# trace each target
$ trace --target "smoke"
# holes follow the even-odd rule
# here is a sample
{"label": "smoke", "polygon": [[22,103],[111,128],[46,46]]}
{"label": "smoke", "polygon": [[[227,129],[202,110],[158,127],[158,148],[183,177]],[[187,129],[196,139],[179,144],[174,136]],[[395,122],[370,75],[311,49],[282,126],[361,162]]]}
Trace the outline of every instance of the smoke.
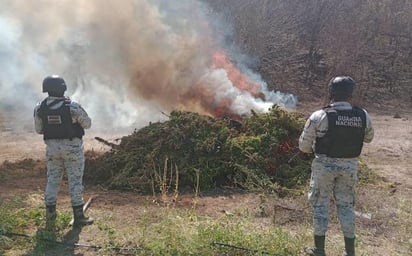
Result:
{"label": "smoke", "polygon": [[[33,106],[45,96],[41,91],[41,84],[44,77],[50,74],[60,74],[68,85],[67,95],[84,106],[93,120],[94,126],[107,128],[126,127],[140,127],[151,121],[157,121],[166,117],[160,113],[179,109],[195,111],[216,116],[223,115],[233,116],[248,114],[251,109],[259,112],[266,111],[273,103],[290,108],[295,106],[296,98],[292,95],[268,91],[266,84],[259,76],[241,65],[240,58],[222,44],[228,30],[202,2],[194,0],[169,1],[165,0],[124,0],[120,1],[98,0],[38,0],[34,1],[16,0],[0,0],[0,90],[0,106],[2,110],[20,113],[19,119],[31,122]],[[216,53],[223,57],[217,60]]]}

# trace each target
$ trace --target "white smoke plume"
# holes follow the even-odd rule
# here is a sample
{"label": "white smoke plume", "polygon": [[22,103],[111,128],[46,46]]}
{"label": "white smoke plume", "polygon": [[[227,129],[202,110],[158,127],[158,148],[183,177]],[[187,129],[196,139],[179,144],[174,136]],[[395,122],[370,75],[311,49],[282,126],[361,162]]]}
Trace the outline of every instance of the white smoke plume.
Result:
{"label": "white smoke plume", "polygon": [[[41,84],[44,77],[50,74],[57,74],[63,77],[68,85],[66,95],[83,105],[93,120],[94,126],[107,128],[124,127],[140,127],[151,121],[157,121],[166,117],[161,112],[169,112],[175,109],[189,110],[214,115],[220,110],[229,115],[241,115],[249,113],[251,109],[259,112],[265,111],[274,103],[290,108],[295,106],[296,100],[295,96],[276,92],[269,92],[260,77],[249,70],[242,69],[241,73],[245,75],[240,78],[250,85],[245,88],[232,78],[233,72],[227,70],[234,65],[216,65],[213,55],[226,49],[221,43],[225,32],[225,25],[218,22],[213,13],[199,0],[181,0],[177,1],[159,0],[87,0],[0,0],[0,106],[3,114],[8,111],[13,111],[23,114],[18,118],[31,121],[33,108],[36,103],[47,95],[41,93]],[[236,59],[236,56],[230,56],[225,60]],[[266,97],[257,97],[259,93]]]}

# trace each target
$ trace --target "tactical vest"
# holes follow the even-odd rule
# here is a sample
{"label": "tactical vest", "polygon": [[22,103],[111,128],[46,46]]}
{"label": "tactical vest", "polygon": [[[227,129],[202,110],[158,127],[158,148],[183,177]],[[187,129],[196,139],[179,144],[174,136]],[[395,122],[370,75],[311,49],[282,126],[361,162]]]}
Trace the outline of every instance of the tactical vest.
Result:
{"label": "tactical vest", "polygon": [[[70,111],[71,100],[68,98],[62,98],[54,101],[49,105],[46,104],[47,99],[43,100],[40,106],[38,114],[42,120],[43,124],[43,135],[44,140],[51,139],[65,139],[82,138],[84,134],[84,129],[77,123],[73,123]],[[62,106],[56,109],[51,109],[51,107],[62,102],[63,101]]]}
{"label": "tactical vest", "polygon": [[337,110],[330,107],[323,108],[327,114],[328,124],[328,129],[324,137],[316,139],[315,150],[316,154],[324,154],[329,157],[338,158],[351,158],[358,157],[360,154],[363,146],[363,142],[365,134],[366,122],[366,114],[362,109],[355,107],[348,110]]}

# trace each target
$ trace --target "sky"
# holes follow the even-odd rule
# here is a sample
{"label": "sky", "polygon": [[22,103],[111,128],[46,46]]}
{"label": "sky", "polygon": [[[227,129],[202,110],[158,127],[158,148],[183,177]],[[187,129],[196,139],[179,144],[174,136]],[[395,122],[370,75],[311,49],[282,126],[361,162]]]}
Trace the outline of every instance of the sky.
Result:
{"label": "sky", "polygon": [[231,36],[231,26],[220,21],[218,15],[200,1],[194,0],[169,1],[165,0],[124,0],[120,1],[104,0],[0,0],[0,105],[2,116],[12,112],[12,123],[32,123],[34,106],[46,96],[41,89],[43,78],[55,73],[65,79],[68,87],[66,95],[83,106],[92,118],[94,127],[105,129],[128,127],[139,128],[151,122],[165,120],[164,114],[176,109],[192,111],[215,116],[240,116],[248,114],[252,109],[258,112],[267,111],[274,103],[291,109],[297,104],[294,95],[268,91],[265,81],[247,67],[248,57],[240,53],[234,45],[225,45],[225,38]]}

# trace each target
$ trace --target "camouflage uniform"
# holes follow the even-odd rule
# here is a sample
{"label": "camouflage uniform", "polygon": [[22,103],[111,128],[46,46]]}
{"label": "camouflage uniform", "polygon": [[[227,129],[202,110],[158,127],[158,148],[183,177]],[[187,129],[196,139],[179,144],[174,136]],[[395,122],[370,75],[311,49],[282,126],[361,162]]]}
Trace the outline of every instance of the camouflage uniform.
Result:
{"label": "camouflage uniform", "polygon": [[[324,236],[327,230],[329,215],[329,207],[330,195],[333,193],[337,208],[337,213],[341,226],[342,231],[347,238],[354,238],[355,234],[355,216],[354,212],[355,194],[355,186],[357,181],[358,157],[350,158],[332,158],[322,154],[315,154],[315,158],[312,163],[312,171],[308,196],[309,201],[313,207],[313,223],[315,236]],[[327,113],[323,110],[318,110],[312,114],[306,123],[303,131],[299,139],[299,146],[300,150],[306,153],[310,153],[314,152],[316,139],[324,136],[328,128]],[[366,124],[364,142],[368,143],[373,140],[374,132],[369,115],[365,111],[366,115]],[[338,110],[347,110],[352,108],[350,103],[341,101],[331,104],[332,108]]]}
{"label": "camouflage uniform", "polygon": [[[70,198],[72,206],[78,206],[83,205],[83,186],[82,182],[84,167],[83,140],[79,138],[75,138],[71,139],[45,139],[46,148],[47,170],[47,182],[45,194],[45,199],[46,205],[56,205],[58,192],[61,180],[65,169],[68,177]],[[70,106],[70,112],[73,123],[78,123],[83,129],[87,129],[91,127],[91,120],[86,112],[78,103],[71,101]],[[43,134],[43,123],[38,114],[40,106],[40,102],[34,109],[35,130],[39,134]],[[46,98],[46,105],[53,104],[54,101],[62,99],[59,97],[50,96]],[[56,109],[62,107],[63,101],[51,107]]]}

